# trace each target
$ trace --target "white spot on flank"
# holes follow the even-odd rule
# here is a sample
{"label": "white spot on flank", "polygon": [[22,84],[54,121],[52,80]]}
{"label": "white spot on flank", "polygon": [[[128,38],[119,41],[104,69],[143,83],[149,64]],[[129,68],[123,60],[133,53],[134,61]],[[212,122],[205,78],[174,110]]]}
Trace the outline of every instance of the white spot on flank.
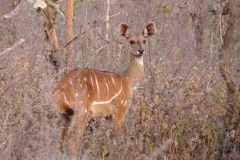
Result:
{"label": "white spot on flank", "polygon": [[76,93],[75,95],[77,98],[78,94],[78,93]]}
{"label": "white spot on flank", "polygon": [[85,113],[87,113],[87,109],[85,109]]}
{"label": "white spot on flank", "polygon": [[86,81],[86,78],[84,76],[84,81]]}
{"label": "white spot on flank", "polygon": [[82,101],[79,102],[82,104]]}
{"label": "white spot on flank", "polygon": [[125,106],[127,104],[127,100],[124,104]]}
{"label": "white spot on flank", "polygon": [[121,104],[123,104],[123,100],[122,99]]}
{"label": "white spot on flank", "polygon": [[110,99],[106,101],[101,101],[97,102],[95,100],[92,104],[93,107],[93,105],[102,104],[108,104],[109,103],[118,96],[119,96],[122,90],[122,79],[121,81],[121,87],[119,91],[117,92],[119,93],[117,93],[112,97]]}
{"label": "white spot on flank", "polygon": [[[137,90],[138,88],[139,87],[135,85],[135,87],[134,85],[132,90]],[[131,91],[131,93],[132,93],[132,92]]]}

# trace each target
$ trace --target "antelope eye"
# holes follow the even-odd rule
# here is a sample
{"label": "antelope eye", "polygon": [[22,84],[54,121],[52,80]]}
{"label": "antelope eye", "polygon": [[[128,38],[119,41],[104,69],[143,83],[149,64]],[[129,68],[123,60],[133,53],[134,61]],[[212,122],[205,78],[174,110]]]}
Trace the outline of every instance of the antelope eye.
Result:
{"label": "antelope eye", "polygon": [[136,42],[132,40],[131,39],[130,44],[134,44]]}
{"label": "antelope eye", "polygon": [[144,45],[146,42],[146,40],[143,40]]}

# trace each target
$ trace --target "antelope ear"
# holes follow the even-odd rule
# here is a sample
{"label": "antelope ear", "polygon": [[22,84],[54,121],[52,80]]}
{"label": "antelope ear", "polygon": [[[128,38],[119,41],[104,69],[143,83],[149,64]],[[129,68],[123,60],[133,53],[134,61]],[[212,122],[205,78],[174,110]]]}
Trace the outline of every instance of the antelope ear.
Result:
{"label": "antelope ear", "polygon": [[121,23],[119,29],[120,35],[125,36],[123,37],[129,38],[129,34],[130,36],[129,32],[129,28],[127,24],[125,23]]}
{"label": "antelope ear", "polygon": [[153,22],[149,22],[146,26],[144,30],[143,31],[143,36],[145,36],[145,37],[154,35],[155,29],[156,31],[155,23]]}

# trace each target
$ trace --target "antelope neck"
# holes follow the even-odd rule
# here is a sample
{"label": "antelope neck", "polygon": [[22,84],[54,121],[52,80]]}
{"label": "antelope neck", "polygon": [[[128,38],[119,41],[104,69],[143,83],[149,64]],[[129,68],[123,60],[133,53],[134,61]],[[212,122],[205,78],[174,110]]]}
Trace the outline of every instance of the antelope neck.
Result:
{"label": "antelope neck", "polygon": [[128,68],[123,72],[123,76],[128,82],[130,87],[132,88],[136,86],[141,80],[143,76],[144,71],[143,62],[143,56],[138,57],[134,56],[136,55],[130,54],[130,62]]}

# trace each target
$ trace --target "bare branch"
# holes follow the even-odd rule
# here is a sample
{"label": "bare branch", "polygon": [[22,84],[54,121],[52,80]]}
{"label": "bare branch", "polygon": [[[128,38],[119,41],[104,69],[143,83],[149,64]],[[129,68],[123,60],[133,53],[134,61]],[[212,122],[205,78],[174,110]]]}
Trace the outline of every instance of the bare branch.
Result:
{"label": "bare branch", "polygon": [[[106,23],[107,22],[106,18],[105,20],[103,20],[96,24],[90,27],[81,33],[76,36],[63,47],[64,48],[65,48],[69,45],[75,40],[79,38],[80,36],[85,34],[86,33],[91,29],[98,26],[99,25],[103,23]],[[108,17],[110,18],[108,19],[109,21],[111,17],[112,18],[116,16],[120,15],[121,11],[117,13]]]}
{"label": "bare branch", "polygon": [[27,40],[23,39],[20,39],[19,41],[15,43],[12,47],[5,49],[1,54],[0,52],[0,56],[2,56],[6,54],[8,52],[14,49],[20,45]]}
{"label": "bare branch", "polygon": [[20,7],[21,7],[23,3],[20,3],[12,12],[4,14],[0,16],[0,20],[7,19],[11,18],[19,13],[20,9]]}
{"label": "bare branch", "polygon": [[36,72],[32,72],[22,77],[11,84],[2,92],[0,96],[0,101],[2,98],[8,90],[23,80],[27,78],[29,78],[30,75],[33,75],[42,73],[43,71],[38,72],[40,71],[38,71],[34,71]]}

